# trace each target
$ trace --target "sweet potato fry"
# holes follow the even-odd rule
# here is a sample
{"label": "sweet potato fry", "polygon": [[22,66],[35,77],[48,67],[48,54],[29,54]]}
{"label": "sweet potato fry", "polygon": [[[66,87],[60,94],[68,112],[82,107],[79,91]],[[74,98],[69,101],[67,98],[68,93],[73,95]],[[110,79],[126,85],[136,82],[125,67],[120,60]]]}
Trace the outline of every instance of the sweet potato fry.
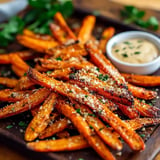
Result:
{"label": "sweet potato fry", "polygon": [[130,83],[141,86],[148,87],[160,86],[160,76],[152,76],[142,75],[138,75],[132,74],[122,73],[122,75],[126,80],[127,81]]}
{"label": "sweet potato fry", "polygon": [[12,89],[2,89],[4,90],[0,90],[0,101],[13,102],[15,102],[23,99],[28,97],[30,95],[32,95],[30,94],[34,92],[30,91],[16,91]]}
{"label": "sweet potato fry", "polygon": [[92,62],[103,71],[107,74],[109,74],[113,79],[119,86],[125,86],[123,87],[127,88],[127,85],[123,76],[121,76],[121,75],[118,71],[111,63],[103,54],[102,52],[95,47],[94,48],[91,42],[90,43],[86,43],[85,46],[90,56]]}
{"label": "sweet potato fry", "polygon": [[55,135],[59,138],[66,138],[70,137],[70,133],[68,131],[64,130],[64,131],[59,132]]}
{"label": "sweet potato fry", "polygon": [[34,116],[32,120],[29,124],[26,130],[25,135],[25,140],[28,141],[32,141],[39,136],[40,133],[47,127],[49,119],[50,113],[52,112],[56,99],[57,95],[55,93],[51,93],[49,97],[47,98],[43,104],[39,109],[37,114]]}
{"label": "sweet potato fry", "polygon": [[35,53],[31,50],[26,50],[26,51],[12,52],[8,54],[1,54],[0,57],[0,64],[11,64],[11,62],[10,55],[15,54],[17,55],[24,60],[28,60],[33,59],[36,57],[38,57],[38,54]]}
{"label": "sweet potato fry", "polygon": [[144,88],[135,86],[130,84],[128,84],[128,88],[131,93],[132,93],[134,97],[140,98],[146,100],[150,100],[156,98],[157,94],[157,92],[155,91],[148,90]]}
{"label": "sweet potato fry", "polygon": [[[121,150],[122,149],[122,145],[121,141],[117,138],[118,137],[113,135],[111,130],[107,128],[105,124],[99,119],[98,118],[88,107],[84,105],[78,104],[76,102],[72,102],[76,105],[73,106],[75,107],[77,112],[81,114],[88,123],[95,131],[106,144],[112,148],[117,150]],[[109,137],[111,138],[108,138]]]}
{"label": "sweet potato fry", "polygon": [[109,86],[107,82],[108,76],[103,80],[102,77],[95,77],[95,76],[91,74],[87,74],[89,73],[85,71],[87,70],[80,70],[80,71],[76,73],[72,76],[70,76],[70,83],[76,84],[81,87],[87,87],[92,91],[94,91],[101,95],[102,95],[107,98],[112,100],[118,102],[128,105],[132,105],[133,100],[131,94],[129,94],[127,89],[118,87],[116,84],[110,85]]}
{"label": "sweet potato fry", "polygon": [[129,145],[133,150],[140,150],[144,149],[145,146],[143,141],[140,136],[139,136],[133,131],[129,129],[126,123],[122,122],[123,121],[114,114],[93,95],[83,90],[76,86],[66,83],[52,79],[42,74],[35,70],[30,68],[28,72],[28,75],[30,79],[36,83],[37,83],[48,88],[68,97],[78,101],[83,104],[87,105],[88,106],[97,113],[99,113],[99,116],[106,122],[110,124],[110,126],[114,128],[120,135]]}
{"label": "sweet potato fry", "polygon": [[135,118],[137,119],[128,120],[124,121],[134,130],[136,130],[141,128],[145,126],[151,125],[155,125],[160,123],[160,118]]}
{"label": "sweet potato fry", "polygon": [[159,108],[155,107],[150,105],[135,98],[134,101],[134,107],[138,110],[136,111],[140,111],[139,112],[142,116],[151,117],[155,117],[157,115],[157,111],[159,111]]}
{"label": "sweet potato fry", "polygon": [[108,149],[103,142],[96,134],[93,130],[90,129],[88,124],[83,119],[75,110],[73,107],[67,104],[65,104],[63,100],[59,100],[56,106],[57,109],[68,118],[71,120],[74,125],[78,130],[86,139],[87,141],[91,146],[102,158],[107,160],[108,159],[115,159],[111,152]]}
{"label": "sweet potato fry", "polygon": [[21,68],[16,67],[18,66],[12,65],[11,66],[11,67],[13,71],[18,77],[22,77],[26,72],[25,70],[21,70]]}
{"label": "sweet potato fry", "polygon": [[4,77],[0,77],[0,84],[4,85],[10,88],[13,88],[17,85],[18,81],[17,79],[10,78]]}
{"label": "sweet potato fry", "polygon": [[42,139],[49,137],[57,133],[62,131],[66,128],[68,127],[69,123],[68,124],[68,119],[66,118],[62,118],[64,119],[61,119],[55,122],[50,125],[43,131],[39,134],[39,138]]}
{"label": "sweet potato fry", "polygon": [[77,39],[77,38],[67,24],[62,15],[60,12],[57,12],[54,17],[54,19],[62,28],[63,29],[67,32],[68,36],[76,41]]}
{"label": "sweet potato fry", "polygon": [[37,39],[24,35],[18,35],[17,38],[18,42],[26,47],[27,47],[39,52],[44,53],[47,49],[56,47],[58,44],[57,42],[53,40],[51,42],[49,39],[49,41]]}
{"label": "sweet potato fry", "polygon": [[78,41],[79,39],[81,43],[85,43],[90,39],[92,32],[93,29],[95,24],[96,19],[95,16],[91,15],[87,16],[86,16],[83,21],[82,24],[82,25],[78,34]]}
{"label": "sweet potato fry", "polygon": [[0,109],[0,119],[8,117],[19,114],[20,113],[24,112],[32,108],[33,108],[38,105],[45,100],[45,98],[49,95],[50,91],[44,88],[36,90],[33,94],[32,94],[26,98],[16,102],[17,103],[11,104],[9,105]]}
{"label": "sweet potato fry", "polygon": [[68,151],[73,151],[81,149],[88,148],[89,146],[89,145],[85,139],[84,140],[83,136],[77,135],[79,136],[74,136],[67,138],[63,138],[61,139],[44,141],[32,142],[28,143],[27,145],[29,148],[35,150],[33,151],[43,152],[47,152],[51,151],[51,152]]}
{"label": "sweet potato fry", "polygon": [[30,80],[27,76],[22,76],[18,81],[14,89],[17,90],[24,90],[29,89],[36,84]]}
{"label": "sweet potato fry", "polygon": [[66,38],[66,34],[65,36],[66,33],[57,25],[53,23],[52,23],[48,26],[50,26],[50,31],[51,29],[52,34],[57,41],[61,44],[64,44],[65,43],[67,39]]}
{"label": "sweet potato fry", "polygon": [[26,72],[29,68],[29,65],[25,62],[16,54],[10,54],[9,57],[11,61],[11,65],[12,64],[16,67]]}
{"label": "sweet potato fry", "polygon": [[106,52],[106,45],[109,39],[114,35],[115,31],[116,30],[112,27],[109,27],[105,29],[102,34],[99,44],[98,48],[104,53]]}

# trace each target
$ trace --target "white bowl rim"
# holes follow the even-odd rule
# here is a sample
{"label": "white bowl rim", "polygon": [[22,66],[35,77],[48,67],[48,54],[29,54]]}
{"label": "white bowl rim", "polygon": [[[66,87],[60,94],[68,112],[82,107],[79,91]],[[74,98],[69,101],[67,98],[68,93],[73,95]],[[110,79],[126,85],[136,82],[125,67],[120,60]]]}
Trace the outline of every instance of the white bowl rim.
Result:
{"label": "white bowl rim", "polygon": [[[145,37],[146,39],[151,41],[158,49],[159,50],[160,50],[160,42],[160,38],[159,38],[156,36],[150,33],[142,31],[124,31],[126,32],[122,32],[117,34],[111,38],[108,42],[106,46],[106,55],[107,55],[116,62],[122,65],[125,65],[129,67],[129,66],[132,67],[143,67],[152,65],[158,61],[160,60],[160,52],[159,52],[159,56],[152,61],[150,62],[139,64],[135,64],[124,62],[119,60],[115,57],[113,55],[111,51],[111,49],[116,42],[113,41],[118,37],[120,39],[117,41],[125,41],[126,39],[130,39],[134,37],[135,39],[135,37],[139,38],[143,38]],[[121,36],[125,36],[125,35],[129,38],[123,39],[121,37]],[[158,44],[159,44],[159,46],[157,45]],[[156,42],[157,44],[155,44]]]}

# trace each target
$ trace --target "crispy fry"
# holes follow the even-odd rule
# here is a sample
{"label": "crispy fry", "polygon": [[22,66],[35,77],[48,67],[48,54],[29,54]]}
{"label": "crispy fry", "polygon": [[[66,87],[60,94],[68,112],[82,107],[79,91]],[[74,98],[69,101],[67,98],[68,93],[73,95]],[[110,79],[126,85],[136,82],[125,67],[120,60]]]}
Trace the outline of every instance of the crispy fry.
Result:
{"label": "crispy fry", "polygon": [[152,106],[144,102],[140,101],[139,100],[135,98],[134,101],[134,106],[139,112],[142,116],[151,117],[155,117],[157,115],[157,111],[159,111],[159,108]]}
{"label": "crispy fry", "polygon": [[27,47],[39,52],[44,53],[47,49],[56,47],[58,44],[56,41],[52,40],[53,41],[49,40],[48,41],[46,40],[37,39],[24,35],[18,35],[17,38],[18,42],[26,47]]}
{"label": "crispy fry", "polygon": [[[106,144],[109,144],[107,145],[113,148],[113,149],[120,150],[122,149],[122,145],[121,141],[117,138],[118,137],[113,135],[111,130],[107,128],[105,124],[100,120],[98,118],[88,107],[84,105],[80,105],[75,102],[74,101],[75,107],[77,109],[76,111],[82,115],[83,115],[84,119],[88,122],[89,125],[93,127],[95,131]],[[111,138],[108,138],[109,137]]]}
{"label": "crispy fry", "polygon": [[59,132],[55,135],[59,138],[66,138],[70,137],[70,133],[68,131],[64,130],[64,131]]}
{"label": "crispy fry", "polygon": [[122,73],[122,75],[126,80],[127,81],[130,83],[141,86],[148,87],[160,86],[160,76],[152,76],[142,75],[138,75],[132,74]]}
{"label": "crispy fry", "polygon": [[25,135],[25,140],[28,141],[32,141],[39,136],[40,133],[47,127],[49,119],[49,116],[53,109],[57,95],[55,93],[51,93],[49,97],[48,97],[40,108],[39,107],[38,113],[37,113],[29,124],[26,130]]}
{"label": "crispy fry", "polygon": [[93,29],[95,24],[96,19],[95,16],[91,15],[87,16],[86,16],[83,21],[82,24],[82,25],[78,34],[78,41],[79,39],[81,43],[85,43],[90,39],[92,32]]}
{"label": "crispy fry", "polygon": [[55,122],[48,126],[45,130],[40,133],[39,138],[42,139],[49,137],[57,133],[62,131],[66,128],[68,127],[69,123],[68,124],[68,119],[66,118],[62,118],[64,119],[61,119]]}
{"label": "crispy fry", "polygon": [[69,37],[75,40],[77,40],[77,38],[67,24],[62,15],[60,12],[57,12],[54,17],[54,19],[62,28],[63,29],[67,32]]}
{"label": "crispy fry", "polygon": [[50,91],[44,88],[40,89],[39,89],[34,92],[34,93],[27,97],[21,100],[16,102],[16,103],[9,105],[0,109],[0,119],[8,117],[19,114],[20,113],[24,112],[32,108],[33,108],[38,105],[45,100],[45,98],[49,95]]}
{"label": "crispy fry", "polygon": [[13,102],[15,102],[23,99],[31,95],[32,91],[15,91],[12,89],[3,89],[5,90],[0,90],[0,101]]}
{"label": "crispy fry", "polygon": [[59,100],[57,105],[56,108],[63,114],[68,118],[71,120],[74,125],[78,130],[86,139],[87,141],[91,146],[102,158],[107,160],[108,159],[115,159],[111,152],[110,152],[101,139],[97,136],[95,132],[90,129],[88,124],[83,119],[74,109],[72,106],[65,104],[63,100]]}
{"label": "crispy fry", "polygon": [[145,89],[146,88],[139,87],[129,84],[128,83],[128,88],[129,90],[133,95],[135,97],[147,100],[150,100],[156,98],[157,94],[157,92]]}
{"label": "crispy fry", "polygon": [[114,35],[115,31],[116,30],[112,27],[109,27],[105,29],[102,34],[99,44],[98,49],[99,47],[100,51],[101,49],[104,54],[106,51],[106,45],[109,39]]}
{"label": "crispy fry", "polygon": [[12,65],[11,66],[11,67],[13,71],[18,77],[22,77],[26,72],[27,71],[21,70],[21,68],[16,67],[18,66]]}
{"label": "crispy fry", "polygon": [[4,85],[10,88],[13,88],[17,85],[18,81],[17,79],[10,78],[4,77],[0,77],[0,84]]}
{"label": "crispy fry", "polygon": [[26,145],[29,147],[29,148],[39,152],[46,152],[53,151],[51,152],[67,151],[73,151],[81,149],[88,148],[89,146],[89,144],[87,142],[82,136],[78,135],[79,136],[73,136],[68,138],[64,138],[55,140],[42,141],[36,142],[31,142]]}
{"label": "crispy fry", "polygon": [[143,141],[140,136],[136,134],[136,133],[129,129],[127,125],[119,118],[114,114],[94,96],[91,94],[83,90],[76,86],[52,79],[42,74],[35,70],[30,68],[28,72],[28,75],[31,80],[41,85],[51,89],[52,90],[56,91],[61,94],[78,101],[83,104],[87,105],[93,110],[98,113],[99,113],[99,115],[104,121],[109,123],[121,136],[129,145],[133,150],[140,150],[144,149],[145,146]]}
{"label": "crispy fry", "polygon": [[96,49],[98,48],[93,47],[92,43],[87,43],[85,46],[90,56],[92,62],[103,71],[107,74],[109,74],[113,79],[119,86],[125,86],[123,87],[127,88],[127,84],[126,84],[125,80],[118,71],[111,63],[103,54],[103,53],[99,51],[101,50]]}
{"label": "crispy fry", "polygon": [[29,68],[29,65],[25,62],[16,54],[12,54],[10,55],[9,56],[11,61],[11,65],[12,64],[16,67],[26,72]]}

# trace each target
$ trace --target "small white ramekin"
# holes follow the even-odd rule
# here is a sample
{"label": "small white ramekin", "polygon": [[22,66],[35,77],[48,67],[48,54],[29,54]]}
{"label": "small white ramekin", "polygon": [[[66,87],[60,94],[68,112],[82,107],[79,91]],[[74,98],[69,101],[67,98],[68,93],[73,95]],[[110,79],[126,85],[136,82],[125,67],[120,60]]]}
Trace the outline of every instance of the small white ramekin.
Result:
{"label": "small white ramekin", "polygon": [[158,49],[160,52],[160,38],[157,37],[152,34],[146,32],[138,31],[126,31],[128,32],[123,32],[116,35],[111,38],[107,44],[106,49],[107,56],[116,67],[122,72],[132,73],[139,74],[151,74],[155,72],[160,66],[160,53],[159,51],[159,56],[157,58],[150,62],[142,64],[132,64],[124,62],[121,61],[114,57],[112,53],[112,48],[115,44],[119,43],[128,39],[137,38],[142,38],[148,40],[154,44],[155,44]]}

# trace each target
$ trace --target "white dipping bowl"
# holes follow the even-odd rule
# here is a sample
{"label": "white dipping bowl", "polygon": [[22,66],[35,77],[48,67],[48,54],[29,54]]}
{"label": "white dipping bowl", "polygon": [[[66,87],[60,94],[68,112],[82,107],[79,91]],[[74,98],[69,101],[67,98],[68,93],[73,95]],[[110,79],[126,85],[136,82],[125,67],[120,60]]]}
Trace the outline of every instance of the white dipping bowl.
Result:
{"label": "white dipping bowl", "polygon": [[[111,38],[107,44],[106,48],[106,52],[108,57],[115,66],[122,72],[132,73],[139,74],[151,74],[155,72],[160,66],[160,38],[157,37],[152,34],[146,32],[138,31],[126,31],[128,32],[123,32],[116,35]],[[142,38],[147,40],[151,42],[157,47],[159,51],[159,55],[157,58],[150,62],[141,64],[133,64],[125,62],[119,60],[115,57],[113,56],[112,52],[112,48],[114,45],[119,43],[128,39],[132,39],[133,38]]]}

